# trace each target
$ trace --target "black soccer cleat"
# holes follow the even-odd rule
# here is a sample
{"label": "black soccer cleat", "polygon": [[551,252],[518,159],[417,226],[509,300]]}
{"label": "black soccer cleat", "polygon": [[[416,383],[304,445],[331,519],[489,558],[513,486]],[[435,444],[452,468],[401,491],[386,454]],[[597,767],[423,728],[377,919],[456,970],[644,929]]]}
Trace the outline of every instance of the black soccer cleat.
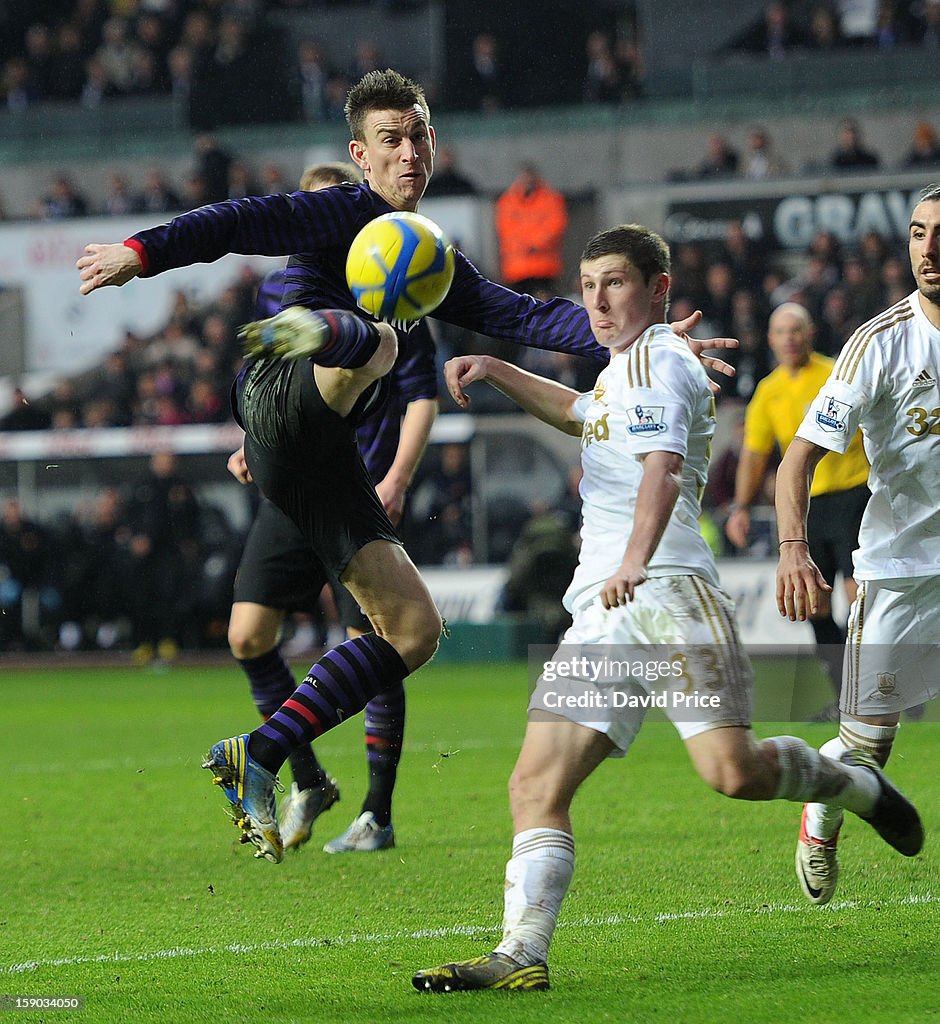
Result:
{"label": "black soccer cleat", "polygon": [[413,987],[422,992],[446,993],[455,991],[492,990],[525,991],[546,990],[550,988],[547,966],[544,962],[524,967],[507,955],[495,952],[483,956],[417,972],[412,979]]}
{"label": "black soccer cleat", "polygon": [[880,785],[881,792],[870,815],[860,817],[871,825],[885,841],[904,856],[913,857],[921,851],[924,840],[924,829],[919,815],[915,807],[888,778],[874,757],[869,752],[854,748],[843,753],[839,759],[844,763],[865,768],[874,773]]}

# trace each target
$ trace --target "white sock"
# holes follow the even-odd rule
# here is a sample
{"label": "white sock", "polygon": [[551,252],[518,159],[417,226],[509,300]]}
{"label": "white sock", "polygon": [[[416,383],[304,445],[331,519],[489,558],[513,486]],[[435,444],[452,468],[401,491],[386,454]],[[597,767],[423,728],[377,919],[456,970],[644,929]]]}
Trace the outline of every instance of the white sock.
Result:
{"label": "white sock", "polygon": [[766,740],[777,748],[779,776],[776,798],[799,802],[819,801],[845,808],[859,815],[867,815],[872,809],[880,793],[880,784],[868,769],[844,764],[814,749],[797,737],[782,736]]}
{"label": "white sock", "polygon": [[554,931],[559,909],[573,876],[575,856],[573,836],[560,830],[549,828],[532,828],[519,833],[514,837],[512,858],[507,863],[504,902],[503,937],[495,952],[506,954],[523,965],[547,962],[548,948]]}
{"label": "white sock", "polygon": [[[839,735],[826,743],[820,749],[820,753],[836,760],[849,748],[861,748],[873,754],[882,766],[886,765],[899,726],[878,726],[860,722],[853,719],[843,719],[840,723]],[[806,806],[805,829],[810,837],[821,840],[829,840],[836,836],[841,826],[843,816],[841,807],[826,803],[809,802]]]}

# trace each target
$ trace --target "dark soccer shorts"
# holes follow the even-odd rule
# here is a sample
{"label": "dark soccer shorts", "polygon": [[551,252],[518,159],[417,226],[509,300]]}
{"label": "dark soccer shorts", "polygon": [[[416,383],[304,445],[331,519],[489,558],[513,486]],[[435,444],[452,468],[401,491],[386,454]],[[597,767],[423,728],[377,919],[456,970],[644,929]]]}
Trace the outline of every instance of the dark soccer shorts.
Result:
{"label": "dark soccer shorts", "polygon": [[871,494],[866,485],[845,490],[812,496],[807,521],[807,538],[809,542],[809,554],[831,586],[838,572],[847,580],[853,577],[853,552],[858,546],[858,535],[863,513]]}
{"label": "dark soccer shorts", "polygon": [[401,540],[380,502],[357,445],[354,425],[327,407],[316,386],[312,365],[306,361],[260,360],[238,379],[235,391],[237,417],[246,431],[245,451],[248,468],[261,491],[298,529],[319,567],[317,593],[328,578],[339,579],[354,555],[365,545],[377,539],[399,544]]}

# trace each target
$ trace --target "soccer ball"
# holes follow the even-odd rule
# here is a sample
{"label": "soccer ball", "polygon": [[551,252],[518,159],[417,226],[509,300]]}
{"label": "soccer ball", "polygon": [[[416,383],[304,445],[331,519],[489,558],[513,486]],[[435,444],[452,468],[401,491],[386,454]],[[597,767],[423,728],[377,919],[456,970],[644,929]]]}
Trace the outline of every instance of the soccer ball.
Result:
{"label": "soccer ball", "polygon": [[426,217],[411,212],[392,212],[374,219],[361,230],[350,247],[346,264],[347,283],[353,296],[360,308],[383,321],[411,321],[419,319],[434,310],[446,296],[454,275],[454,250],[437,225]]}

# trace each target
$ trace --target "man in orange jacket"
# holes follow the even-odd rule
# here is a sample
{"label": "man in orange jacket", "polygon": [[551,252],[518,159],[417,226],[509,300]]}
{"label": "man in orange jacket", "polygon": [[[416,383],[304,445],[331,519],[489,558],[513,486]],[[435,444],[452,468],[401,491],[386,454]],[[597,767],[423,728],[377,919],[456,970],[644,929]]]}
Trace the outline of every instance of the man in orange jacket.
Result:
{"label": "man in orange jacket", "polygon": [[563,195],[550,187],[533,164],[521,164],[518,176],[497,201],[495,211],[495,225],[500,246],[501,276],[504,283],[515,290],[531,293],[542,289],[554,295],[563,272],[562,245],[568,221],[566,202]]}

